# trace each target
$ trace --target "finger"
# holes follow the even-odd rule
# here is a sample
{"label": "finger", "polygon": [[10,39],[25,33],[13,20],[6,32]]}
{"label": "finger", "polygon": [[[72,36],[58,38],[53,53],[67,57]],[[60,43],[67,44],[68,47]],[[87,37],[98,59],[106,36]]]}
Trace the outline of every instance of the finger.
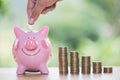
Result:
{"label": "finger", "polygon": [[27,12],[28,18],[29,18],[33,8],[34,8],[35,4],[35,2],[34,4],[35,0],[28,0],[27,8]]}
{"label": "finger", "polygon": [[58,1],[54,1],[56,2],[51,6],[46,7],[42,12],[41,14],[45,14],[49,12],[50,11],[54,10],[56,7],[56,3],[60,1],[63,1],[61,0],[56,0]]}
{"label": "finger", "polygon": [[32,11],[32,15],[31,13],[30,18],[29,24],[33,25],[36,20],[37,20],[40,15],[40,14],[43,10],[45,8],[41,5],[40,0],[37,0],[36,4]]}
{"label": "finger", "polygon": [[47,7],[41,12],[41,14],[45,14],[49,12],[50,11],[54,10],[56,6],[56,2],[55,4],[51,5],[53,6]]}

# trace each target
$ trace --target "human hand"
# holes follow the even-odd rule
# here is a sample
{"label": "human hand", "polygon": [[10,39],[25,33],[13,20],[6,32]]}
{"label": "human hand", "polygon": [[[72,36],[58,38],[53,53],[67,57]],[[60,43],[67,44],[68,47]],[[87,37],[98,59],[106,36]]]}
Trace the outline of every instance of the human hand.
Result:
{"label": "human hand", "polygon": [[41,14],[46,14],[46,13],[55,9],[56,5],[57,2],[61,0],[28,0],[27,8],[28,22],[30,25],[33,25],[40,15]]}

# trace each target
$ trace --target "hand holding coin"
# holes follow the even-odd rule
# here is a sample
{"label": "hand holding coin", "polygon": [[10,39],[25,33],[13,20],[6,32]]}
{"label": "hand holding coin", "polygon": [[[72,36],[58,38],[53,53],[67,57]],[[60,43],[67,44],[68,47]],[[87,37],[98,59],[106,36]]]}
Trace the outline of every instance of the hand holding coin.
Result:
{"label": "hand holding coin", "polygon": [[54,10],[56,6],[56,4],[58,1],[62,1],[60,0],[28,0],[27,10],[28,20],[28,24],[33,25],[36,21],[40,15],[41,14],[45,14],[49,12],[50,11]]}

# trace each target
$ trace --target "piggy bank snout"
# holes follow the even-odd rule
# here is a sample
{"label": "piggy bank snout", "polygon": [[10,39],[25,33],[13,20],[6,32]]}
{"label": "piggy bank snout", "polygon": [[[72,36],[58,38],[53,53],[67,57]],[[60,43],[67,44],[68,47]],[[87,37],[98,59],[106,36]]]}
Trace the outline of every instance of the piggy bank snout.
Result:
{"label": "piggy bank snout", "polygon": [[32,51],[37,49],[38,45],[37,46],[37,41],[33,40],[27,40],[25,44],[25,48],[29,51]]}

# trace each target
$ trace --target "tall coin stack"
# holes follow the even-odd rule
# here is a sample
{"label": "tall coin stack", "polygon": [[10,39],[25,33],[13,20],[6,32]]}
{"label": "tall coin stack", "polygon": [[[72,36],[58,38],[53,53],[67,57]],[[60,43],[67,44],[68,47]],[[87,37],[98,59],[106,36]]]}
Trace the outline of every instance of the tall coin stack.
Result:
{"label": "tall coin stack", "polygon": [[61,48],[63,47],[59,47],[58,50],[58,52],[59,56],[58,54],[59,60],[59,73],[62,74],[67,74],[68,72],[68,61],[67,54],[68,56],[67,47]]}
{"label": "tall coin stack", "polygon": [[70,70],[71,74],[79,74],[79,53],[77,52],[70,52]]}
{"label": "tall coin stack", "polygon": [[91,57],[89,56],[82,56],[82,72],[81,70],[82,74],[90,74],[91,70]]}
{"label": "tall coin stack", "polygon": [[93,62],[93,72],[94,74],[98,74],[102,73],[102,63],[100,62]]}

